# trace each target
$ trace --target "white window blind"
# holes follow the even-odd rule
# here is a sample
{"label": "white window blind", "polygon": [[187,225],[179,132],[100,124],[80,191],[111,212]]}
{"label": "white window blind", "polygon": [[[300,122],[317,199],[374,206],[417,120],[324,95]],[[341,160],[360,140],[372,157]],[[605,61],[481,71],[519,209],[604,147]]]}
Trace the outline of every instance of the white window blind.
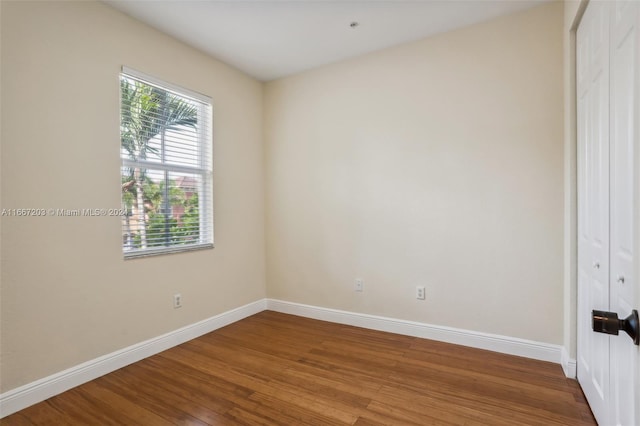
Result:
{"label": "white window blind", "polygon": [[212,110],[210,98],[205,96],[161,81],[136,71],[123,67],[120,77],[121,91],[121,169],[122,205],[128,214],[122,218],[123,250],[125,258],[175,252],[213,247],[212,162]]}

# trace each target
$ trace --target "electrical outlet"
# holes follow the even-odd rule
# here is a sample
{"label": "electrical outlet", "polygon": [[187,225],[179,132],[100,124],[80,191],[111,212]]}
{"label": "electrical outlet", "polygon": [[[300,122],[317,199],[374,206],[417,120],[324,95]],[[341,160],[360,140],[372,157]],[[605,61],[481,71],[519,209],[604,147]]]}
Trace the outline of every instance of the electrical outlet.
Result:
{"label": "electrical outlet", "polygon": [[417,286],[416,289],[416,299],[423,300],[425,300],[425,287],[423,286]]}
{"label": "electrical outlet", "polygon": [[364,284],[363,279],[359,278],[358,277],[355,281],[355,283],[354,290],[357,292],[362,292],[364,288]]}
{"label": "electrical outlet", "polygon": [[174,297],[173,302],[174,309],[176,309],[182,307],[182,297],[180,293],[176,293],[173,297]]}

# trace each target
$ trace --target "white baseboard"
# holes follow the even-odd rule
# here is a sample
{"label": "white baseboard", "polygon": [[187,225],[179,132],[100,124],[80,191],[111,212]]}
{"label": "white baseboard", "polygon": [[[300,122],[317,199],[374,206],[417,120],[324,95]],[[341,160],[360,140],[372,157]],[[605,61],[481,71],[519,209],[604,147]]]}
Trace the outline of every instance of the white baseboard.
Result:
{"label": "white baseboard", "polygon": [[4,417],[37,403],[106,374],[215,330],[262,311],[266,309],[266,298],[184,327],[174,331],[125,348],[89,361],[7,392],[0,394],[0,418]]}
{"label": "white baseboard", "polygon": [[539,360],[561,364],[561,346],[511,337],[478,332],[411,321],[331,309],[272,299],[267,299],[267,309],[275,311],[326,321],[406,335],[456,344]]}
{"label": "white baseboard", "polygon": [[571,358],[570,357],[568,352],[566,348],[562,346],[561,355],[561,361],[560,363],[564,372],[566,377],[574,379],[577,377],[576,360]]}
{"label": "white baseboard", "polygon": [[576,374],[576,362],[570,358],[565,348],[561,346],[516,338],[404,320],[326,308],[272,299],[263,299],[157,337],[100,357],[4,393],[0,395],[0,419],[70,389],[126,366],[267,309],[290,314],[326,321],[440,341],[561,364],[566,376],[574,378]]}

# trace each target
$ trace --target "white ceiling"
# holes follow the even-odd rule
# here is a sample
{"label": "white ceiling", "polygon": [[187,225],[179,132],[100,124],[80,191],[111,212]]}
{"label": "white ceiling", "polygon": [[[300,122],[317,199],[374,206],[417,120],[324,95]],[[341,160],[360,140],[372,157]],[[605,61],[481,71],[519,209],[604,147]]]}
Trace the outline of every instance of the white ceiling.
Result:
{"label": "white ceiling", "polygon": [[[432,35],[529,8],[549,0],[394,0],[225,0],[102,0],[108,4],[263,81],[271,80],[323,65],[395,45],[424,38]],[[360,24],[354,28],[349,25],[354,21]]]}

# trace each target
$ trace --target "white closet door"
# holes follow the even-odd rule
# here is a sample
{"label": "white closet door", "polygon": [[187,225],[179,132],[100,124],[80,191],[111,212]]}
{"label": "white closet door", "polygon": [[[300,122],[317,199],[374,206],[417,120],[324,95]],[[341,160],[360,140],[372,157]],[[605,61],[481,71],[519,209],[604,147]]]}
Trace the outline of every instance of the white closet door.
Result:
{"label": "white closet door", "polygon": [[[640,54],[639,32],[640,10],[638,1],[630,2],[617,2],[612,5],[610,24],[611,28],[610,71],[611,82],[610,101],[611,132],[610,143],[611,156],[610,214],[611,218],[610,245],[611,252],[610,283],[610,311],[617,312],[620,318],[625,318],[631,313],[635,303],[635,294],[638,284],[634,263],[637,259],[637,245],[635,228],[638,224],[637,210],[638,178],[636,162],[639,141],[638,116],[638,98],[640,74],[639,58]],[[639,346],[632,345],[625,334],[611,337],[611,425],[639,425],[640,413],[633,413],[639,397],[636,371],[640,366]]]}
{"label": "white closet door", "polygon": [[608,3],[595,1],[590,3],[584,15],[577,33],[578,69],[578,202],[578,352],[578,378],[598,423],[605,425],[610,424],[608,407],[610,403],[609,336],[592,332],[590,320],[592,309],[608,311],[609,307],[609,41]]}
{"label": "white closet door", "polygon": [[591,310],[614,311],[621,319],[627,317],[640,300],[639,263],[640,235],[638,230],[640,215],[640,1],[604,1],[592,0],[588,5],[577,33],[578,137],[578,378],[598,423],[602,425],[640,426],[640,347],[634,344],[624,332],[617,336],[592,332]]}

